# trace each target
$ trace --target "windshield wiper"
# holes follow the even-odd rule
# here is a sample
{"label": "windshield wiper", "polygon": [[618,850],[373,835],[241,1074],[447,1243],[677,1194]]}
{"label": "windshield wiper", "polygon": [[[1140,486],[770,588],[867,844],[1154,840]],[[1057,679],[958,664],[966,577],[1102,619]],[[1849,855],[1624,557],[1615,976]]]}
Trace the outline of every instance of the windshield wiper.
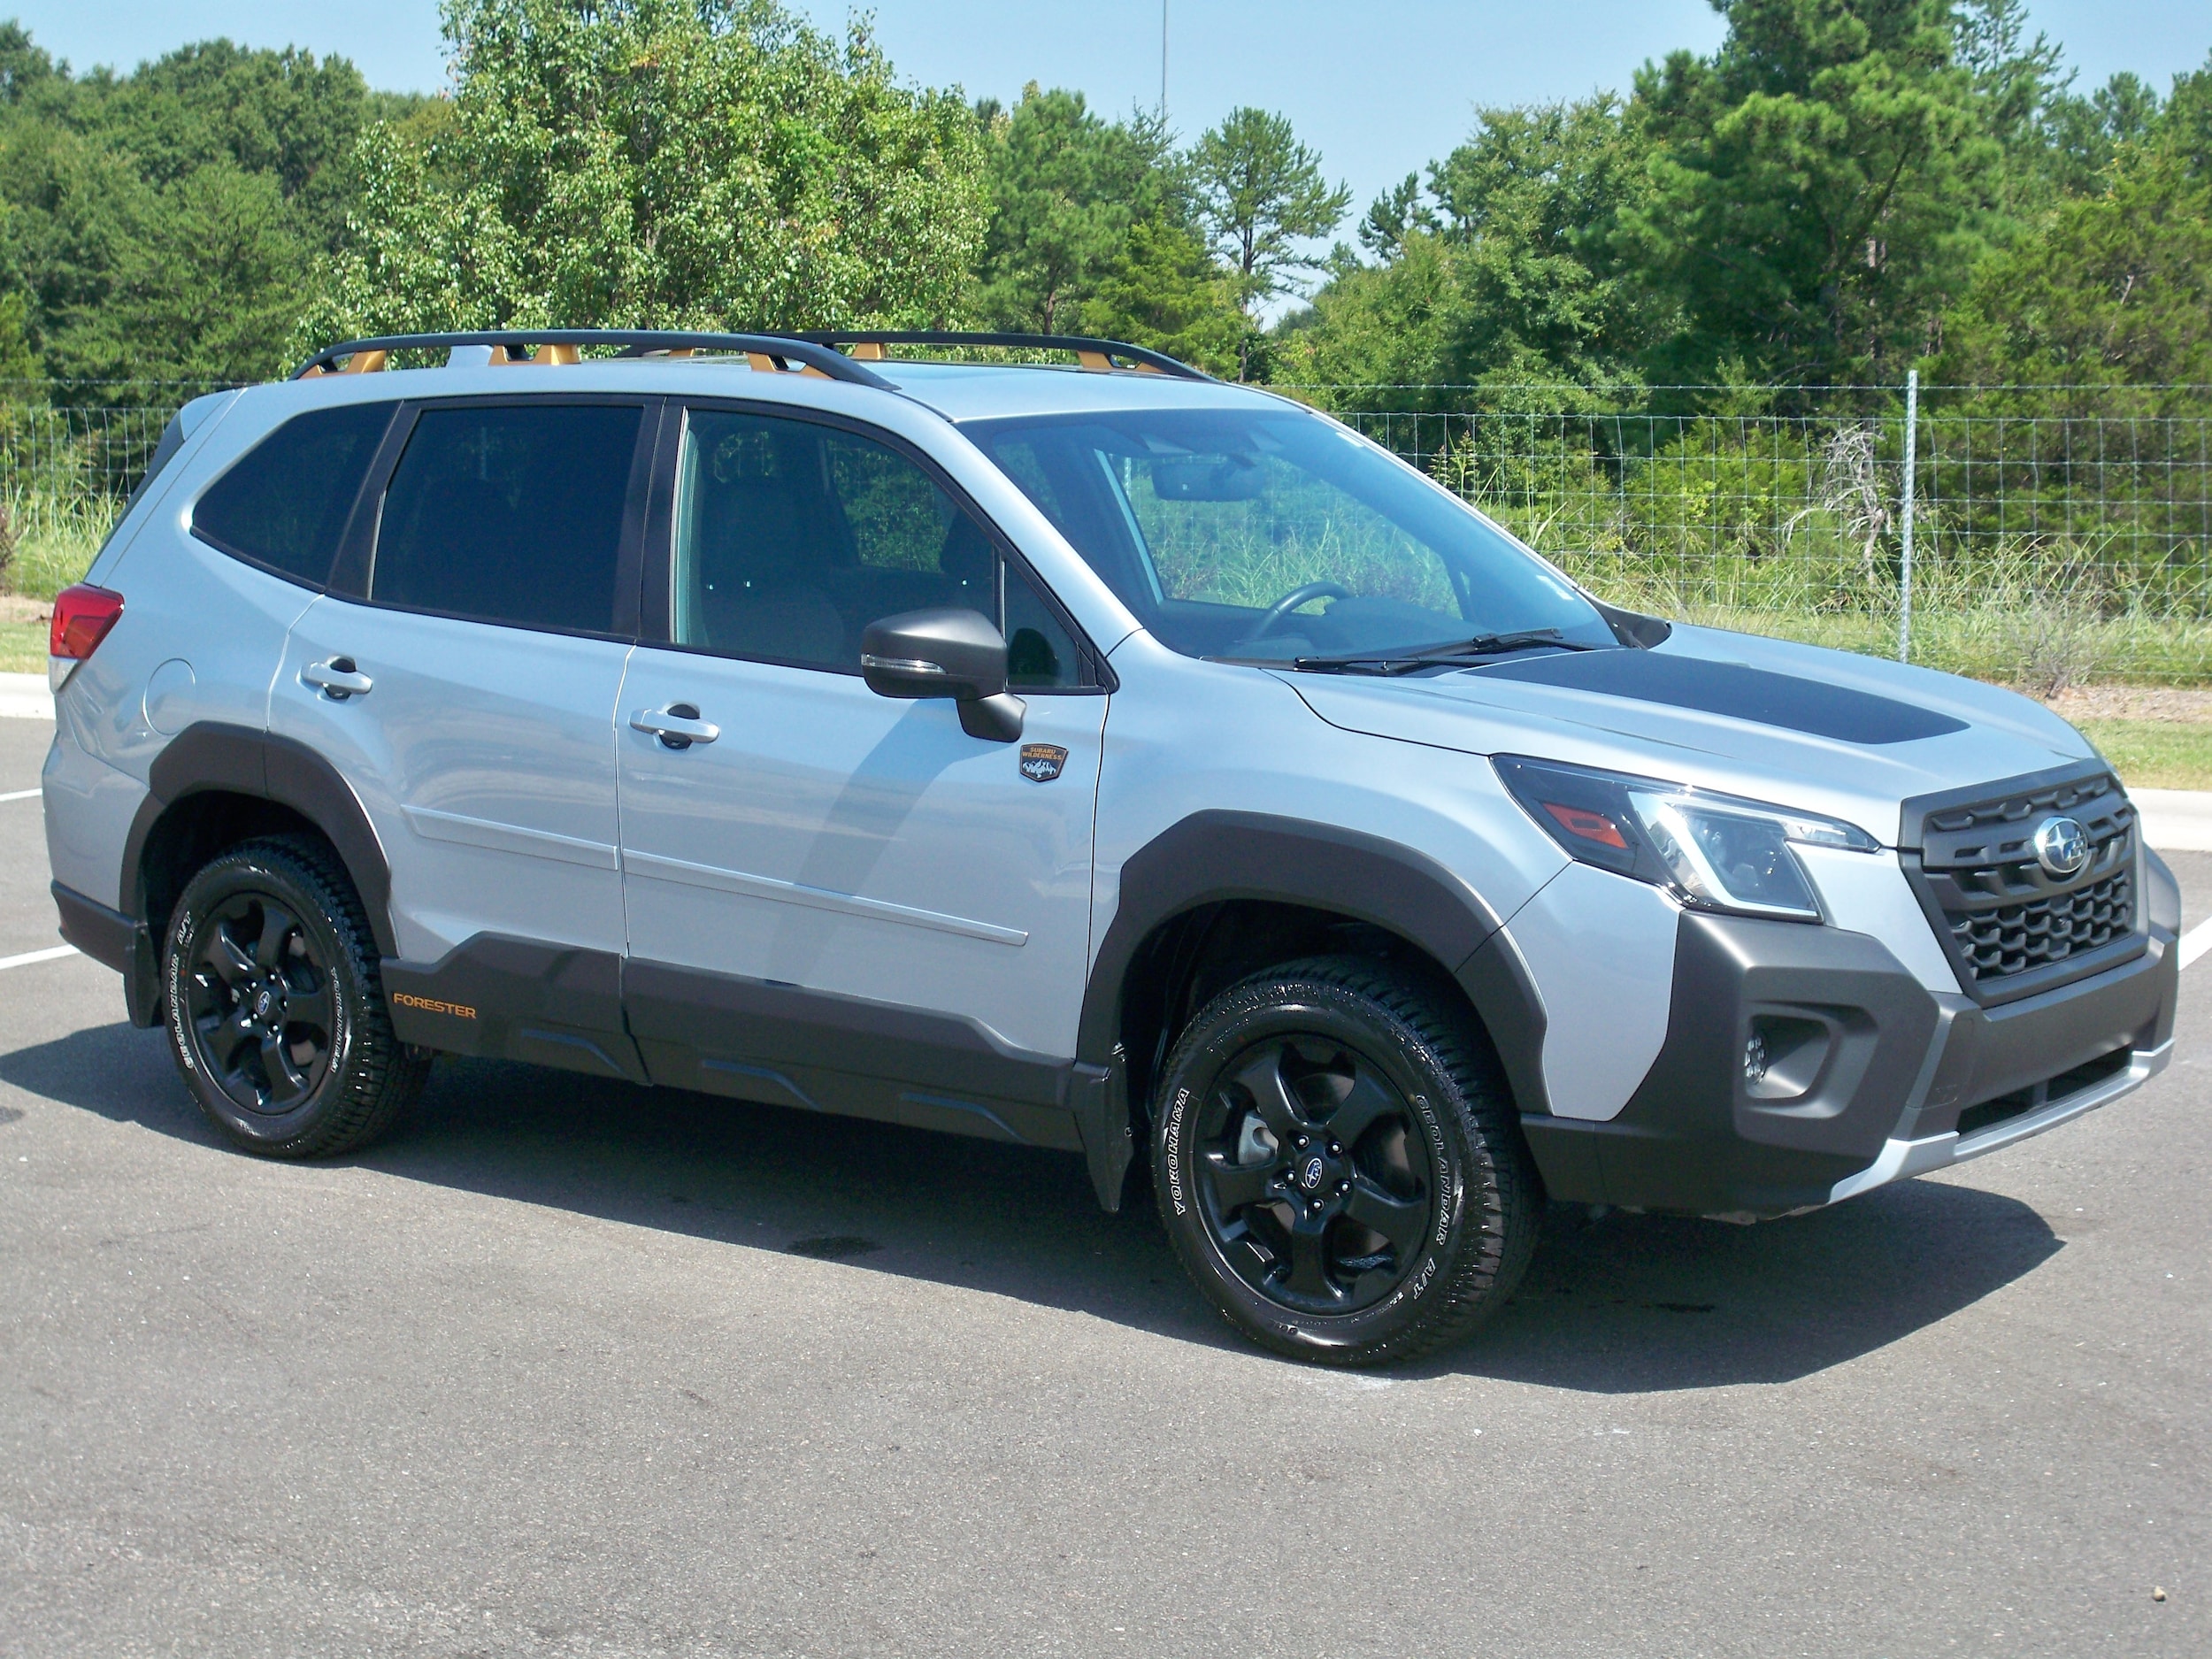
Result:
{"label": "windshield wiper", "polygon": [[1471,660],[1537,649],[1583,651],[1601,648],[1565,639],[1556,627],[1482,634],[1467,641],[1417,648],[1401,653],[1294,658],[1293,667],[1306,672],[1362,673],[1387,676],[1410,672],[1426,667],[1466,665]]}

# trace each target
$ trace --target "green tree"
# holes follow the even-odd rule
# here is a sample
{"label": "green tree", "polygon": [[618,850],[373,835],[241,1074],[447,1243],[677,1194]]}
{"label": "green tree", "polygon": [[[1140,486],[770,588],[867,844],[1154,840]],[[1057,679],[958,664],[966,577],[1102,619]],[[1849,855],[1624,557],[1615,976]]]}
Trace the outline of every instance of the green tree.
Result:
{"label": "green tree", "polygon": [[[1428,167],[1425,190],[1417,174],[1375,202],[1360,227],[1363,242],[1384,259],[1375,267],[1341,257],[1310,311],[1287,322],[1277,348],[1283,372],[1300,383],[1402,388],[1425,383],[1571,381],[1617,389],[1633,376],[1637,356],[1664,334],[1674,314],[1663,296],[1614,252],[1614,234],[1624,210],[1649,193],[1642,148],[1617,99],[1604,95],[1576,103],[1482,111],[1471,139]],[[1386,407],[1433,403],[1435,398],[1382,390],[1362,394]]]}
{"label": "green tree", "polygon": [[1081,310],[1084,332],[1156,349],[1219,375],[1237,372],[1248,332],[1238,286],[1212,256],[1203,238],[1163,207],[1132,223],[1121,253]]}
{"label": "green tree", "polygon": [[1713,0],[1730,22],[1725,42],[1710,58],[1678,52],[1638,74],[1635,117],[1652,142],[1650,199],[1624,214],[1623,254],[1672,294],[1685,325],[1653,358],[1654,370],[1672,379],[1706,379],[1732,356],[1768,380],[1816,384],[1893,377],[1927,348],[1935,322],[1980,250],[1984,218],[1993,206],[2001,151],[1975,103],[1973,74],[1955,62],[1951,0]]}
{"label": "green tree", "polygon": [[1385,411],[1431,407],[1453,395],[1432,390],[1436,382],[1449,380],[1451,347],[1464,326],[1466,303],[1452,247],[1438,232],[1417,228],[1401,232],[1392,257],[1376,266],[1345,258],[1307,308],[1285,319],[1274,342],[1276,379],[1303,388],[1323,405]]}
{"label": "green tree", "polygon": [[1617,99],[1603,94],[1587,100],[1527,108],[1484,110],[1474,135],[1430,172],[1440,217],[1454,246],[1463,305],[1448,349],[1449,379],[1561,380],[1592,385],[1618,382],[1675,319],[1675,308],[1643,273],[1622,262],[1614,245],[1622,219],[1648,202],[1652,187],[1640,134]]}
{"label": "green tree", "polygon": [[986,120],[991,145],[986,178],[991,209],[979,266],[978,311],[989,327],[1067,333],[1103,282],[1127,257],[1133,227],[1147,221],[1175,222],[1181,211],[1167,135],[1157,120],[1142,115],[1110,124],[1088,109],[1081,94],[1059,88],[1042,92],[1033,81],[1011,111]]}
{"label": "green tree", "polygon": [[[1302,245],[1332,235],[1350,204],[1349,189],[1326,182],[1318,154],[1297,141],[1288,118],[1245,105],[1233,110],[1194,145],[1187,157],[1202,222],[1216,250],[1234,271],[1248,311],[1255,312],[1279,296],[1297,292],[1325,264]],[[1249,342],[1241,352],[1243,370],[1249,373]]]}
{"label": "green tree", "polygon": [[2200,395],[2188,389],[2212,383],[2212,58],[2201,71],[2177,78],[2170,99],[2139,137],[2117,141],[2098,194],[2059,202],[2036,233],[1983,265],[1949,328],[1940,373],[1947,380],[1993,385],[2152,388],[2150,408],[2163,411]]}
{"label": "green tree", "polygon": [[322,341],[353,331],[521,324],[750,326],[945,324],[960,313],[984,224],[983,141],[972,111],[953,96],[903,88],[861,25],[839,45],[766,0],[609,0],[587,9],[565,0],[445,0],[455,88],[449,116],[422,129],[381,123],[365,135],[357,162],[364,180],[344,251],[331,263],[299,338]]}
{"label": "green tree", "polygon": [[144,396],[143,388],[119,382],[257,379],[281,367],[315,250],[331,245],[352,189],[349,157],[364,124],[377,109],[396,112],[416,101],[376,97],[346,61],[294,51],[254,51],[219,40],[180,48],[119,77],[104,69],[79,77],[56,66],[18,26],[0,24],[0,285],[24,300],[24,336],[64,396],[96,401]]}

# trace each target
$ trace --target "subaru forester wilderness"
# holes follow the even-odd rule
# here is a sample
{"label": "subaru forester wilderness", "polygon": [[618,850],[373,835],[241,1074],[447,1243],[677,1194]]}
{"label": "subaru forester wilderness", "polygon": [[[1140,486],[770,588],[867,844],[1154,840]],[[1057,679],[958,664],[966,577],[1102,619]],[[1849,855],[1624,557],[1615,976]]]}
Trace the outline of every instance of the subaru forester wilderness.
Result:
{"label": "subaru forester wilderness", "polygon": [[[190,1093],[241,1147],[295,1158],[357,1148],[394,1120],[440,1053],[490,1056],[1079,1153],[1110,1210],[1141,1145],[1172,1243],[1203,1294],[1246,1335],[1280,1352],[1346,1364],[1399,1359],[1461,1338],[1513,1291],[1548,1199],[1746,1220],[1791,1215],[2002,1147],[2110,1102],[2167,1064],[2177,994],[2178,895],[2113,772],[2073,729],[2028,699],[1930,671],[1641,617],[1603,605],[1423,473],[1319,413],[1111,342],[971,336],[655,334],[553,331],[364,340],[326,350],[287,382],[198,400],[178,415],[115,534],[54,612],[45,812],[63,936],[122,973],[132,1020],[165,1025]],[[974,362],[973,346],[1072,351],[1079,366]]]}

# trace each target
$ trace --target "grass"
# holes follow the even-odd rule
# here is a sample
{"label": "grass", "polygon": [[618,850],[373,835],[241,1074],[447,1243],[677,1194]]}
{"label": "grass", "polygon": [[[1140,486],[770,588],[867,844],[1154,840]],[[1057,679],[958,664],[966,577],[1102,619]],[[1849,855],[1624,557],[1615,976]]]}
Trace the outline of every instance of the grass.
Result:
{"label": "grass", "polygon": [[0,619],[0,672],[44,672],[47,664],[48,625],[35,619]]}
{"label": "grass", "polygon": [[2079,727],[2132,787],[2212,790],[2212,721],[2086,719],[2077,722]]}

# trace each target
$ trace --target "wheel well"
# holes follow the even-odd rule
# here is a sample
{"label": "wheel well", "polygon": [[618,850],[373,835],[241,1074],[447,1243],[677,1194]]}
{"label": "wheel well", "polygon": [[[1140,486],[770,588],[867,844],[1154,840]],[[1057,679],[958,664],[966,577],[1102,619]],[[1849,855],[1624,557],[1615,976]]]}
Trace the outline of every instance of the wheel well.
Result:
{"label": "wheel well", "polygon": [[1467,1012],[1473,1030],[1488,1044],[1486,1026],[1448,968],[1406,938],[1378,925],[1319,908],[1287,902],[1240,900],[1202,905],[1169,918],[1152,929],[1133,956],[1122,987],[1120,1038],[1132,1111],[1148,1122],[1152,1093],[1169,1052],[1193,1017],[1225,988],[1273,965],[1317,955],[1350,956],[1402,965],[1429,979]]}
{"label": "wheel well", "polygon": [[328,838],[309,819],[293,809],[265,798],[224,791],[207,791],[184,796],[165,809],[147,835],[135,876],[140,911],[158,948],[175,903],[193,875],[211,859],[239,842],[271,834],[305,833],[328,844]]}

